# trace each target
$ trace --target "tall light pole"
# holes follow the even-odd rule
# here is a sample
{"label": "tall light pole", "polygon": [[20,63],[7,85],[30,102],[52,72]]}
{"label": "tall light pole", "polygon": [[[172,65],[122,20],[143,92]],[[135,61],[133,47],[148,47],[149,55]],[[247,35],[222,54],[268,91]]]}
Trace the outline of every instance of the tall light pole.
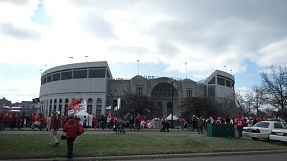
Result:
{"label": "tall light pole", "polygon": [[137,60],[138,64],[138,76],[139,74],[139,60]]}
{"label": "tall light pole", "polygon": [[227,74],[227,68],[228,67],[224,66],[226,72]]}
{"label": "tall light pole", "polygon": [[187,78],[187,63],[185,63],[186,69],[186,80]]}
{"label": "tall light pole", "polygon": [[173,78],[171,78],[171,107],[172,111],[171,122],[171,128],[174,128],[173,119]]}

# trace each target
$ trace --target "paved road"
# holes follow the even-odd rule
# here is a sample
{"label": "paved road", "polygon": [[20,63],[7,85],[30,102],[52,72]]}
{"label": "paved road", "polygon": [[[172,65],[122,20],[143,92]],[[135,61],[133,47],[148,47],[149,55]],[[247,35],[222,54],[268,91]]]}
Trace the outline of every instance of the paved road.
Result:
{"label": "paved road", "polygon": [[[173,161],[253,161],[257,160],[262,161],[282,161],[286,160],[287,156],[287,154],[285,153],[281,153],[279,154],[271,154],[265,155],[267,154],[255,155],[243,155],[223,156],[219,156],[195,157],[196,156],[188,157],[175,158],[171,158],[153,159],[155,158],[147,159],[148,158],[140,159],[133,159],[133,161]],[[124,161],[122,160],[115,160],[118,161]]]}

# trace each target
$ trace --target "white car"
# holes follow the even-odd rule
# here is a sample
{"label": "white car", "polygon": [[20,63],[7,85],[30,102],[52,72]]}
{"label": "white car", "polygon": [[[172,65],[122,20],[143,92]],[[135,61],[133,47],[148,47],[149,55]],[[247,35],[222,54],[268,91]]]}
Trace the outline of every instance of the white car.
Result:
{"label": "white car", "polygon": [[283,126],[284,128],[286,124],[285,122],[275,121],[263,121],[256,123],[254,126],[250,127],[244,127],[243,130],[243,137],[251,137],[253,140],[264,139],[268,140],[269,138],[269,134],[270,134],[272,130],[276,129],[277,130],[283,129]]}
{"label": "white car", "polygon": [[285,143],[286,145],[287,141],[287,126],[286,126],[282,129],[280,129],[272,130],[269,136],[269,139],[275,141],[280,141],[281,143]]}

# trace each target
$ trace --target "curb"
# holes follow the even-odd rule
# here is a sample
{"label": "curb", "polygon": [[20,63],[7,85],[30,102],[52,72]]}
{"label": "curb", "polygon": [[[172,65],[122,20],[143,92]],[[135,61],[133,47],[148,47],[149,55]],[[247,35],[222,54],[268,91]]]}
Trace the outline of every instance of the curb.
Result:
{"label": "curb", "polygon": [[[165,159],[180,158],[199,157],[206,157],[227,156],[246,155],[255,155],[270,154],[274,154],[287,153],[287,150],[274,150],[270,151],[252,151],[232,152],[225,152],[205,153],[197,153],[177,154],[168,154],[148,155],[141,155],[121,156],[117,156],[97,157],[84,157],[74,158],[71,160],[76,161],[89,161],[93,160],[97,161],[114,160],[126,160],[145,159]],[[50,158],[48,159],[29,159],[27,160],[36,161],[63,161],[68,159],[66,158]],[[22,160],[23,161],[28,159],[16,159],[18,160]],[[0,161],[4,161],[5,160],[0,160]],[[7,161],[11,161],[10,159]]]}

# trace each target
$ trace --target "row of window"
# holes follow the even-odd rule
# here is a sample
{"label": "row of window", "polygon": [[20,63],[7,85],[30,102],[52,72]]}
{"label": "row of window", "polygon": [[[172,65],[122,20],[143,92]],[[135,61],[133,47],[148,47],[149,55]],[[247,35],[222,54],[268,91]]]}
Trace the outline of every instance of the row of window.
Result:
{"label": "row of window", "polygon": [[71,79],[91,78],[109,78],[111,77],[108,71],[107,69],[106,71],[106,67],[92,67],[90,68],[77,68],[66,70],[59,71],[51,73],[48,74],[43,76],[41,79],[41,85],[54,81],[64,80]]}
{"label": "row of window", "polygon": [[[234,88],[234,82],[230,79],[226,77],[221,76],[223,77],[217,76],[217,82],[218,85],[226,86],[232,88]],[[216,77],[214,77],[207,83],[210,84],[215,84],[215,79]]]}

